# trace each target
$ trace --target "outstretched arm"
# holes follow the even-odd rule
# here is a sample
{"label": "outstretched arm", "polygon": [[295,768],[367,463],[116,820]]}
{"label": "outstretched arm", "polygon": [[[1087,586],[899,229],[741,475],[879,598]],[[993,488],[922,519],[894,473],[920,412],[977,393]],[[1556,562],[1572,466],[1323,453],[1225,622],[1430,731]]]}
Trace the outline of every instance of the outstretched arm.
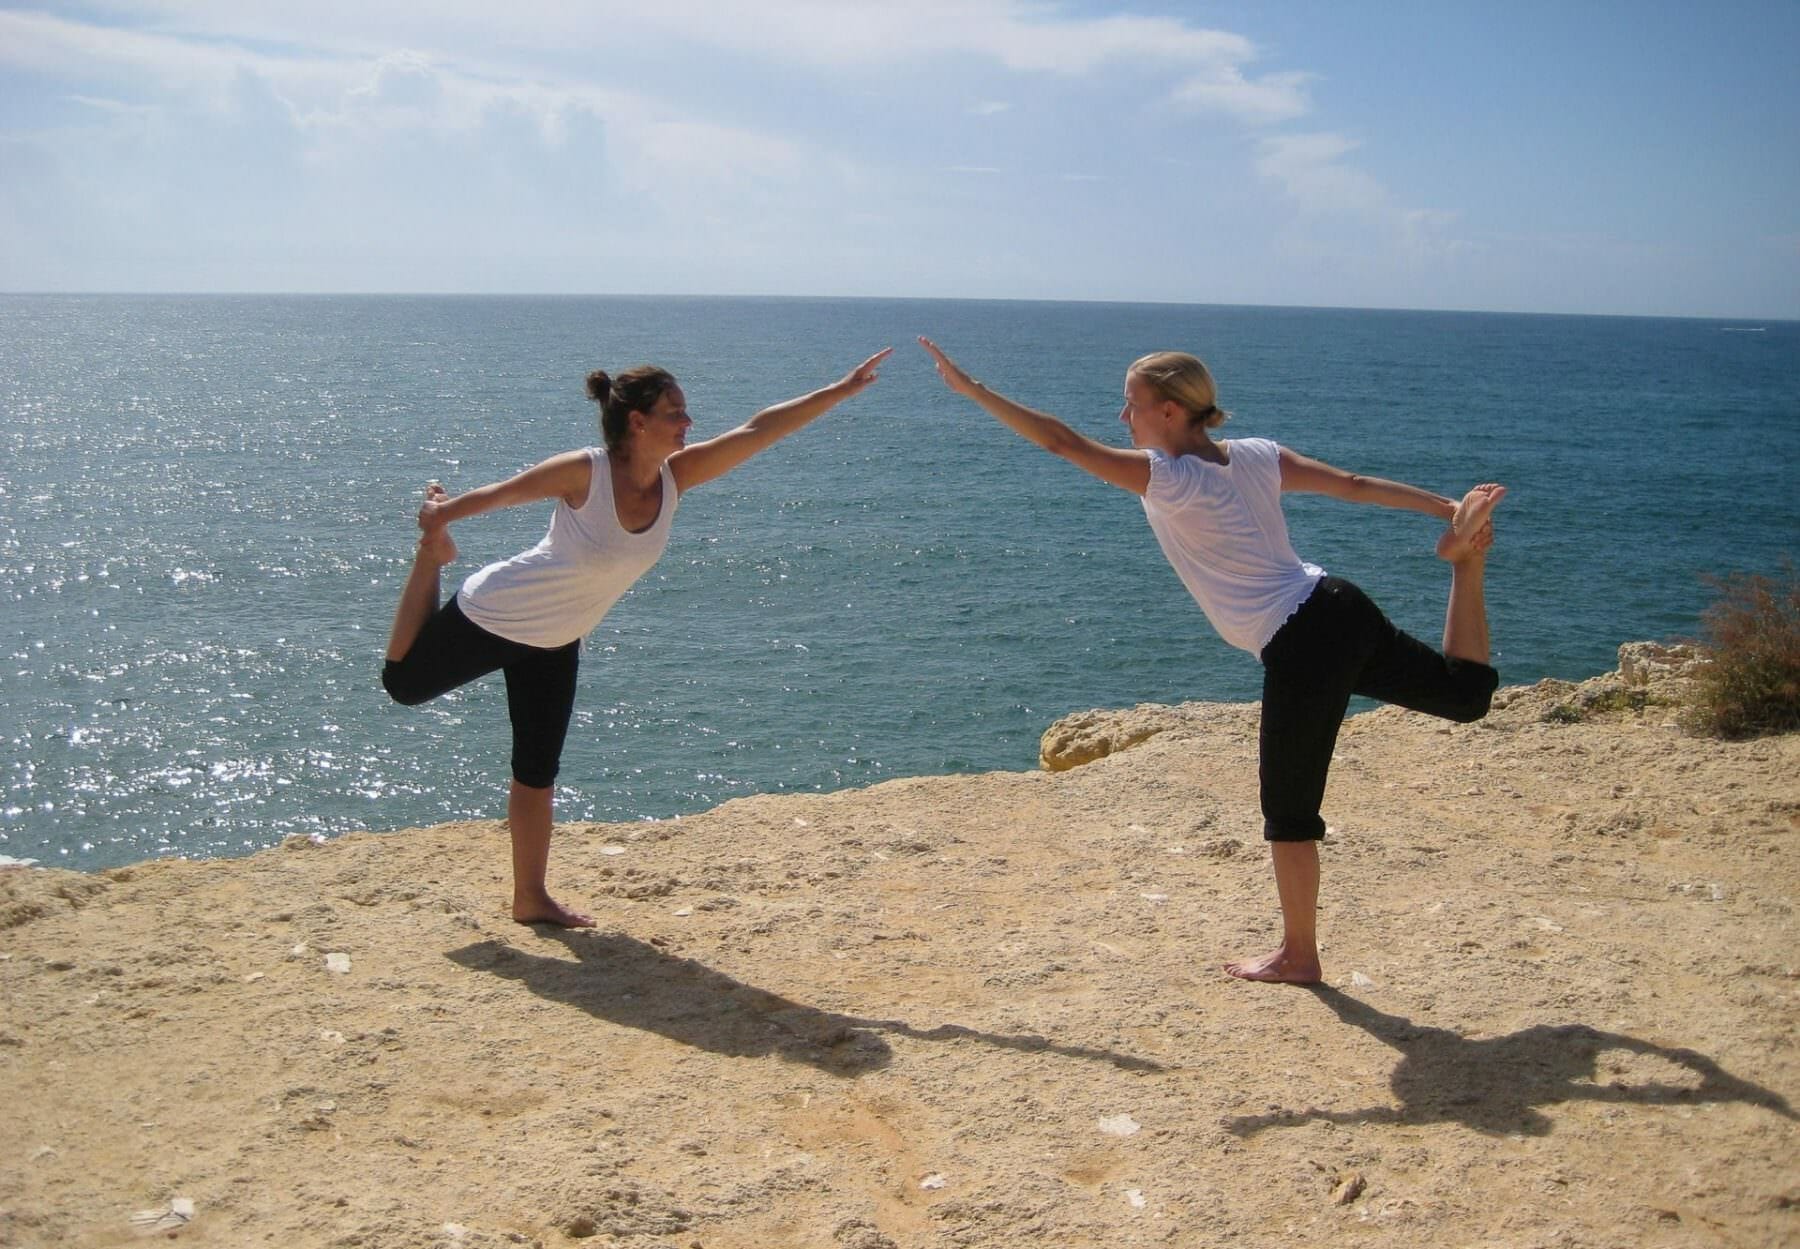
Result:
{"label": "outstretched arm", "polygon": [[973,380],[931,341],[921,335],[919,342],[936,363],[937,371],[952,391],[969,399],[1021,436],[1104,481],[1142,496],[1149,488],[1150,462],[1146,452],[1113,447],[1084,436],[1052,416],[1026,408]]}
{"label": "outstretched arm", "polygon": [[483,486],[452,498],[434,491],[421,506],[418,515],[419,527],[429,535],[441,531],[451,522],[506,507],[558,497],[577,508],[586,500],[591,485],[592,463],[586,451],[571,451],[550,458],[504,481]]}
{"label": "outstretched arm", "polygon": [[847,398],[861,392],[876,380],[878,365],[893,351],[890,347],[876,353],[832,385],[762,410],[740,426],[675,453],[668,462],[678,490],[683,492],[727,473],[762,450],[799,429]]}
{"label": "outstretched arm", "polygon": [[1351,502],[1418,511],[1449,522],[1456,512],[1456,501],[1407,484],[1351,473],[1294,452],[1284,446],[1280,451],[1281,488],[1285,492],[1318,493]]}

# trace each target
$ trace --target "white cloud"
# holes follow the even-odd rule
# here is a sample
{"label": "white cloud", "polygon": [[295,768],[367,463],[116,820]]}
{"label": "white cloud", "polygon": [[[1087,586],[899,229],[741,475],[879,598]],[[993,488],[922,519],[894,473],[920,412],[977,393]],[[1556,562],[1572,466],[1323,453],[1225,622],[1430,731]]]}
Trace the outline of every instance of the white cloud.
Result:
{"label": "white cloud", "polygon": [[[1072,16],[1061,5],[1032,0],[921,0],[901,6],[882,0],[762,0],[750,5],[721,0],[665,0],[650,6],[638,0],[509,0],[438,0],[430,7],[430,55],[476,73],[527,73],[550,57],[565,65],[572,50],[594,49],[593,77],[604,81],[633,47],[711,47],[769,64],[803,65],[815,72],[839,76],[963,55],[989,61],[1016,72],[1084,76],[1115,66],[1177,75],[1171,98],[1261,125],[1308,112],[1303,73],[1277,73],[1249,79],[1243,69],[1260,55],[1249,38],[1170,17]],[[367,57],[420,42],[421,21],[410,7],[351,0],[312,0],[304,6],[245,5],[238,0],[114,0],[105,7],[160,29],[174,43],[232,41],[307,49],[314,55]]]}
{"label": "white cloud", "polygon": [[[1355,143],[1339,134],[1271,132],[1313,111],[1306,72],[1253,73],[1260,54],[1251,40],[1174,17],[1086,16],[1034,0],[923,0],[903,6],[847,0],[765,0],[759,3],[437,0],[429,15],[364,0],[311,0],[304,8],[209,0],[92,0],[103,13],[127,15],[128,29],[45,14],[0,11],[0,62],[63,81],[94,116],[46,141],[94,237],[145,250],[137,238],[177,239],[187,221],[206,220],[215,232],[189,241],[198,251],[227,238],[233,206],[246,214],[242,248],[280,246],[291,255],[343,253],[447,273],[424,258],[453,251],[469,273],[503,270],[510,248],[574,254],[589,273],[607,272],[607,256],[676,254],[695,282],[730,287],[727,271],[790,274],[803,256],[893,252],[863,237],[875,215],[917,216],[899,228],[930,231],[936,219],[910,198],[933,169],[974,197],[1029,168],[1046,184],[1115,181],[1134,149],[1109,137],[1128,125],[1164,136],[1204,111],[1264,136],[1238,153],[1306,218],[1378,222],[1422,252],[1450,236],[1450,224],[1428,213],[1407,217],[1377,181],[1354,165]],[[854,102],[862,125],[911,126],[920,91],[977,81],[983,93],[959,105],[955,86],[936,112],[995,118],[1033,101],[1004,131],[1043,150],[984,147],[998,126],[926,137],[902,155],[824,117],[796,122],[757,104],[792,84]],[[1010,206],[993,227],[1005,239],[1065,238],[1051,212],[1033,235]],[[1066,144],[1030,133],[1046,117],[1075,118]],[[107,168],[128,193],[115,198],[80,168]],[[351,258],[316,279],[328,285],[359,269]],[[702,73],[710,90],[686,89]]]}
{"label": "white cloud", "polygon": [[1304,212],[1325,215],[1354,215],[1369,218],[1386,218],[1396,213],[1386,189],[1372,176],[1342,161],[1361,144],[1345,135],[1326,132],[1270,135],[1260,140],[1255,165],[1258,173],[1276,182]]}
{"label": "white cloud", "polygon": [[74,93],[63,97],[71,102],[76,103],[105,115],[115,117],[123,116],[142,119],[155,111],[147,106],[133,104],[108,98],[90,96]]}
{"label": "white cloud", "polygon": [[1207,75],[1190,77],[1174,89],[1173,98],[1178,104],[1233,115],[1251,124],[1270,124],[1293,120],[1310,113],[1311,103],[1303,88],[1313,75],[1298,72],[1270,74],[1254,81],[1245,79],[1237,66],[1225,66]]}
{"label": "white cloud", "polygon": [[1474,255],[1480,249],[1457,234],[1458,214],[1403,206],[1382,182],[1347,160],[1362,147],[1357,139],[1332,131],[1263,136],[1257,143],[1256,172],[1277,185],[1299,213],[1282,234],[1281,246],[1289,255],[1313,263],[1329,263],[1356,274],[1365,289],[1373,289],[1399,271],[1449,273],[1456,262]]}
{"label": "white cloud", "polygon": [[0,10],[0,64],[32,73],[87,81],[97,73],[126,71],[151,79],[164,88],[189,87],[203,83],[223,84],[222,68],[230,60],[212,48],[163,37],[70,21],[45,14]]}
{"label": "white cloud", "polygon": [[426,56],[408,49],[382,56],[375,63],[370,81],[348,91],[348,101],[353,105],[366,101],[384,109],[411,110],[427,116],[439,105],[443,93],[438,74]]}
{"label": "white cloud", "polygon": [[[174,108],[202,108],[222,117],[241,116],[245,108],[244,83],[250,80],[264,87],[265,103],[293,113],[315,165],[380,132],[426,129],[469,136],[486,127],[497,110],[532,116],[545,142],[553,144],[571,114],[588,113],[604,123],[640,187],[663,186],[676,196],[681,186],[721,184],[790,174],[803,158],[801,145],[784,136],[682,114],[663,100],[620,88],[475,76],[439,62],[430,54],[403,48],[374,56],[327,56],[257,52],[226,44],[87,25],[41,14],[0,12],[0,62],[84,82],[97,75],[127,77],[115,90],[161,98],[158,106],[81,95],[88,106],[140,118]],[[228,17],[201,5],[138,5],[173,17]]]}
{"label": "white cloud", "polygon": [[658,259],[692,243],[692,268],[753,245],[765,231],[750,220],[789,221],[797,184],[821,196],[846,179],[842,159],[785,135],[685,111],[680,99],[552,77],[485,76],[405,44],[374,55],[312,52],[94,27],[43,15],[0,12],[0,66],[27,67],[65,84],[61,118],[18,136],[10,169],[31,158],[33,186],[0,195],[0,287],[100,289],[617,289],[607,275],[621,263],[625,287],[655,290]]}
{"label": "white cloud", "polygon": [[1439,210],[1415,209],[1403,212],[1400,216],[1402,245],[1409,256],[1416,261],[1435,261],[1477,251],[1476,244],[1453,233],[1460,220],[1458,214]]}
{"label": "white cloud", "polygon": [[[888,0],[759,0],[751,5],[725,0],[550,0],[435,0],[429,11],[430,27],[442,45],[532,54],[586,47],[612,52],[653,46],[651,35],[748,52],[779,62],[863,66],[955,51],[976,52],[1020,69],[1083,73],[1108,60],[1136,58],[1171,64],[1248,60],[1255,50],[1243,36],[1194,27],[1177,18],[1070,17],[1061,5],[1032,0],[917,0],[900,6]],[[421,16],[414,8],[355,0],[311,0],[304,6],[245,4],[238,0],[100,0],[99,8],[171,34],[283,44],[352,53],[416,42]]]}
{"label": "white cloud", "polygon": [[1089,19],[1057,17],[1054,9],[1010,3],[945,6],[965,13],[963,19],[932,23],[911,38],[918,50],[931,52],[966,51],[988,56],[1013,69],[1086,75],[1108,62],[1133,61],[1176,66],[1195,64],[1209,66],[1246,61],[1255,55],[1251,42],[1235,34],[1192,27],[1177,19],[1122,16]]}

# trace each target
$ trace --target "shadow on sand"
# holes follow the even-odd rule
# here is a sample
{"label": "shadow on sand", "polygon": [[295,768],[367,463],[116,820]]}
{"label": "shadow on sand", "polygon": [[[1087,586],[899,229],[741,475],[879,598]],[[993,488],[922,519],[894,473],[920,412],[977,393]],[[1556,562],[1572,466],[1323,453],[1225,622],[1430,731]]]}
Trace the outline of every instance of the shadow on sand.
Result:
{"label": "shadow on sand", "polygon": [[[1324,986],[1308,988],[1344,1022],[1358,1027],[1401,1053],[1389,1083],[1400,1105],[1345,1111],[1324,1110],[1280,1111],[1228,1120],[1225,1127],[1243,1137],[1273,1127],[1297,1126],[1310,1122],[1424,1124],[1456,1122],[1483,1133],[1547,1135],[1553,1123],[1539,1108],[1577,1100],[1656,1105],[1737,1102],[1762,1107],[1790,1119],[1799,1118],[1782,1096],[1725,1072],[1716,1062],[1692,1050],[1664,1046],[1582,1025],[1535,1026],[1498,1038],[1471,1040],[1446,1029],[1420,1026]],[[1650,1057],[1683,1070],[1640,1082],[1600,1082],[1599,1056],[1611,1050]],[[1698,1079],[1668,1080],[1681,1073]]]}
{"label": "shadow on sand", "polygon": [[885,1067],[893,1058],[887,1035],[932,1041],[966,1040],[1007,1049],[1104,1062],[1125,1070],[1156,1072],[1164,1069],[1153,1061],[1104,1049],[1059,1044],[1032,1034],[996,1034],[949,1023],[923,1029],[903,1020],[864,1018],[819,1010],[735,980],[695,960],[679,957],[617,932],[553,930],[545,935],[567,946],[577,960],[531,954],[499,941],[484,941],[449,952],[447,957],[464,967],[519,981],[541,998],[573,1006],[621,1026],[657,1033],[681,1044],[735,1057],[778,1056],[786,1060],[807,1063],[831,1074],[852,1077]]}

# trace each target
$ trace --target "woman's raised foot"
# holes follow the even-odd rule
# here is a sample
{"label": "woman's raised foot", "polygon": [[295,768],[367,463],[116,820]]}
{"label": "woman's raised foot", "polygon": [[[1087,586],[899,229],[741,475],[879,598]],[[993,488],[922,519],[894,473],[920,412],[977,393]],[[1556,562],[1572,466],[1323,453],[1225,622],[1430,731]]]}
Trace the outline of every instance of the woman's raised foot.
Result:
{"label": "woman's raised foot", "polygon": [[1441,558],[1454,563],[1485,553],[1492,543],[1490,515],[1507,492],[1506,487],[1495,483],[1483,483],[1470,490],[1457,505],[1449,527],[1436,543],[1436,554]]}
{"label": "woman's raised foot", "polygon": [[458,550],[447,526],[425,534],[421,536],[418,546],[418,558],[431,565],[441,568],[455,561],[458,555]]}
{"label": "woman's raised foot", "polygon": [[453,562],[459,552],[446,524],[427,522],[430,514],[449,499],[448,493],[440,483],[433,481],[427,485],[419,516],[422,533],[418,549],[419,557],[428,563],[441,567]]}

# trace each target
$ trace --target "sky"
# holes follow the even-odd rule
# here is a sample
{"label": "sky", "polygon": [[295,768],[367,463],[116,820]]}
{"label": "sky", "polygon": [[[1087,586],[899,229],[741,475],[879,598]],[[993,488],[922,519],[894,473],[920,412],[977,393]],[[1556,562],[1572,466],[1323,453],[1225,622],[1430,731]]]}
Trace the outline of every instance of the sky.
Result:
{"label": "sky", "polygon": [[1614,4],[1599,0],[1056,3],[1049,0],[354,0],[120,0],[31,6],[0,2],[0,291],[755,294],[1102,300],[1800,319],[1800,1]]}

